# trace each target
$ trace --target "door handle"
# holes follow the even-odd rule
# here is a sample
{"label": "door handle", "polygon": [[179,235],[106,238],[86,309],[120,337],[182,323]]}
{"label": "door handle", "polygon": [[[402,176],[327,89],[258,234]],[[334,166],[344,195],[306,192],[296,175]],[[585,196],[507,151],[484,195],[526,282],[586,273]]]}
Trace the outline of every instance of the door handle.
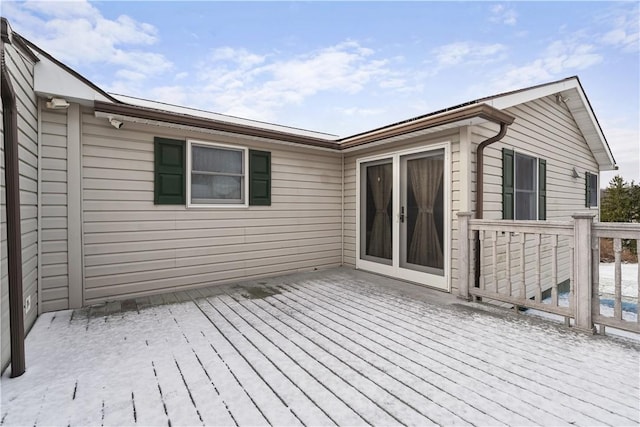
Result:
{"label": "door handle", "polygon": [[403,223],[405,219],[405,210],[404,206],[402,206],[399,218],[401,223]]}

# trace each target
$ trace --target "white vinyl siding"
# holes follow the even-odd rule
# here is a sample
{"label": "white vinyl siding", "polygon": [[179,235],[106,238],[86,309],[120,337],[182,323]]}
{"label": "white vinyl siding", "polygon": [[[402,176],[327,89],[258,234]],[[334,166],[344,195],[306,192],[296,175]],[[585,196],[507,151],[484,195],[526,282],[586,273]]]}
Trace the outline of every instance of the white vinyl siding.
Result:
{"label": "white vinyl siding", "polygon": [[[485,200],[484,217],[488,219],[500,219],[502,215],[502,156],[501,151],[503,147],[532,156],[545,159],[547,163],[547,220],[569,220],[573,213],[584,211],[585,186],[584,171],[598,171],[598,165],[568,110],[562,105],[556,104],[555,97],[550,96],[510,108],[505,111],[517,117],[503,140],[486,148],[484,161],[485,175],[484,196]],[[475,126],[473,137],[476,144],[495,134],[494,127]],[[572,178],[573,167],[578,171],[579,177]]]}
{"label": "white vinyl siding", "polygon": [[[24,322],[25,332],[30,330],[37,316],[38,239],[37,206],[38,196],[37,171],[38,145],[37,141],[38,127],[37,99],[33,90],[33,63],[10,44],[4,44],[5,59],[12,85],[15,92],[18,112],[17,122],[18,126],[21,220],[22,248],[23,300],[29,295],[31,301],[31,310],[26,313]],[[4,149],[2,151],[1,190],[2,217],[1,222],[1,293],[1,322],[2,327],[0,340],[1,354],[1,368],[7,367],[10,355],[9,322],[7,256],[6,203],[6,194],[4,170]],[[4,148],[4,129],[1,144]]]}
{"label": "white vinyl siding", "polygon": [[[174,130],[130,123],[115,131],[105,119],[95,118],[89,109],[83,113],[83,247],[85,272],[84,289],[85,305],[116,298],[123,298],[273,275],[337,266],[341,264],[341,167],[340,154],[264,142],[253,139]],[[272,206],[253,206],[246,208],[217,208],[188,209],[182,205],[153,205],[154,136],[185,140],[189,138],[272,152]]]}
{"label": "white vinyl siding", "polygon": [[42,180],[41,199],[42,243],[42,282],[41,289],[42,311],[46,312],[69,308],[68,263],[68,239],[67,194],[68,190],[67,179],[67,110],[51,110],[44,108],[42,112],[41,124],[42,130],[41,176]]}
{"label": "white vinyl siding", "polygon": [[[598,166],[572,116],[563,104],[557,105],[553,95],[512,107],[505,110],[516,117],[503,140],[487,147],[484,152],[484,219],[502,219],[502,147],[534,157],[546,159],[546,220],[551,221],[569,221],[574,213],[585,211],[585,171],[598,171]],[[565,239],[559,239],[558,250],[558,282],[569,278],[569,242]],[[550,244],[548,239],[543,241],[542,262],[541,266],[543,287],[549,288],[551,271]],[[474,146],[496,133],[496,125],[473,126],[473,136]],[[505,283],[505,249],[503,236],[498,236],[498,268],[501,288]],[[533,281],[535,274],[535,266],[533,262],[527,262],[525,269],[526,277]],[[492,277],[490,254],[490,243],[488,240],[485,261],[487,266],[487,277]],[[519,278],[519,257],[512,259],[513,277]],[[527,259],[533,260],[534,242],[527,240]],[[475,201],[475,173],[473,174],[472,194]],[[573,167],[578,171],[579,177],[573,178]],[[514,236],[512,249],[518,247]],[[532,297],[533,286],[529,286],[529,293]],[[475,167],[475,155],[473,161]]]}

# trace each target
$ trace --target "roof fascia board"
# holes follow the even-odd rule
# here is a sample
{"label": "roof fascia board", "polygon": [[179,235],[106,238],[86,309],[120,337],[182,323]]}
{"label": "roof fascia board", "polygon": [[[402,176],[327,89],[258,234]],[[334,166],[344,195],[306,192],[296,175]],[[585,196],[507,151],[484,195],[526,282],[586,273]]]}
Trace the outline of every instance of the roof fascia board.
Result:
{"label": "roof fascia board", "polygon": [[[601,144],[602,148],[600,151],[605,153],[608,164],[606,164],[599,162],[600,170],[616,170],[617,166],[610,148],[585,92],[578,81],[578,85],[575,89],[574,93],[577,93],[586,112],[589,118],[589,119],[586,123],[580,120],[575,120],[583,135],[588,135],[593,132],[597,137],[597,141]],[[567,104],[575,118],[575,108],[570,108],[570,101]],[[590,146],[590,148],[595,155],[597,150],[591,147],[588,140],[587,142]],[[594,157],[598,160],[598,155]]]}
{"label": "roof fascia board", "polygon": [[61,97],[71,102],[76,102],[83,105],[92,105],[95,100],[108,102],[110,99],[90,85],[70,73],[64,67],[60,67],[59,63],[53,61],[45,55],[42,55],[40,61],[34,68],[34,88],[35,92],[44,97]]}
{"label": "roof fascia board", "polygon": [[415,132],[433,127],[456,123],[460,122],[460,126],[469,124],[464,122],[472,119],[477,118],[497,123],[503,123],[510,125],[516,119],[512,115],[500,110],[486,104],[476,104],[463,107],[459,109],[421,118],[411,122],[404,123],[386,128],[379,129],[375,131],[348,138],[341,140],[341,147],[343,150],[370,143],[390,139],[401,135]]}
{"label": "roof fascia board", "polygon": [[97,101],[94,104],[94,109],[96,113],[103,113],[109,115],[126,117],[130,119],[135,118],[146,120],[160,124],[164,123],[178,125],[183,125],[195,128],[212,130],[257,137],[261,138],[317,147],[339,150],[339,145],[335,142],[331,140],[310,137],[278,131],[219,121],[193,116],[134,106],[119,104],[114,104]]}
{"label": "roof fascia board", "polygon": [[[203,133],[213,135],[236,136],[240,135],[236,132],[231,132],[208,128],[198,127],[184,124],[148,119],[132,116],[94,111],[95,118],[113,118],[121,121],[154,126]],[[335,147],[329,148],[302,144],[275,139],[243,134],[242,137],[258,141],[308,149],[325,151],[335,153],[339,153]]]}
{"label": "roof fascia board", "polygon": [[[34,51],[39,62],[35,67],[34,85],[36,92],[44,96],[51,96],[55,95],[70,99],[87,106],[87,101],[102,100],[117,103],[121,102],[113,97],[93,83],[74,70],[58,60],[32,42],[20,36],[21,41],[27,46]],[[49,73],[53,73],[52,79],[54,82],[52,83],[47,80]],[[55,86],[56,82],[65,83],[60,89]],[[68,93],[62,90],[72,90],[72,93]],[[42,66],[46,59],[48,65]],[[46,70],[40,70],[44,67]]]}
{"label": "roof fascia board", "polygon": [[[589,124],[576,119],[576,123],[586,139],[590,134],[596,134],[595,140],[590,137],[587,141],[590,148],[599,164],[600,170],[616,170],[616,165],[615,160],[603,132],[587,97],[578,78],[572,77],[553,83],[545,84],[492,97],[483,99],[482,101],[498,109],[503,110],[521,104],[552,95],[570,91],[579,95],[580,99],[586,110],[589,118]],[[570,104],[567,104],[572,115],[576,118],[576,105],[572,108]],[[599,151],[605,152],[606,162],[599,156],[595,154]],[[602,147],[602,151],[597,148],[598,144]]]}
{"label": "roof fascia board", "polygon": [[358,151],[376,147],[421,136],[430,135],[441,132],[444,132],[452,129],[482,124],[487,122],[487,120],[477,117],[473,118],[467,119],[431,127],[401,134],[355,146],[344,148],[343,152],[347,154]]}
{"label": "roof fascia board", "polygon": [[216,121],[231,123],[264,129],[267,129],[316,138],[323,139],[330,141],[334,141],[339,137],[336,135],[303,129],[254,120],[228,115],[202,110],[176,105],[122,95],[114,94],[110,94],[125,104],[150,109],[164,111],[171,113],[183,115],[188,115]]}
{"label": "roof fascia board", "polygon": [[0,25],[1,27],[0,32],[2,41],[13,46],[21,52],[30,59],[34,63],[39,61],[39,59],[29,47],[21,36],[13,31],[7,19],[2,16]]}
{"label": "roof fascia board", "polygon": [[503,95],[500,95],[483,100],[482,102],[501,110],[551,95],[567,90],[575,88],[579,86],[577,79],[573,78],[571,79],[567,79],[554,83],[526,89]]}

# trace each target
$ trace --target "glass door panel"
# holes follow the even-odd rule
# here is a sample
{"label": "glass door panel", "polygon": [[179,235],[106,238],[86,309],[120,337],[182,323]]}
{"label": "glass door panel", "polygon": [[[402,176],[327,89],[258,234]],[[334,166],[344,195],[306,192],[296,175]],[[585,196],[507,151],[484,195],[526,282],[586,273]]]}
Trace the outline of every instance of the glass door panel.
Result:
{"label": "glass door panel", "polygon": [[391,159],[361,164],[361,216],[360,220],[361,228],[360,254],[362,259],[389,265],[392,265],[392,252],[393,232],[392,228],[393,190],[393,166]]}
{"label": "glass door panel", "polygon": [[400,159],[400,267],[407,269],[444,276],[444,196],[443,191],[444,181],[444,149],[403,156]]}

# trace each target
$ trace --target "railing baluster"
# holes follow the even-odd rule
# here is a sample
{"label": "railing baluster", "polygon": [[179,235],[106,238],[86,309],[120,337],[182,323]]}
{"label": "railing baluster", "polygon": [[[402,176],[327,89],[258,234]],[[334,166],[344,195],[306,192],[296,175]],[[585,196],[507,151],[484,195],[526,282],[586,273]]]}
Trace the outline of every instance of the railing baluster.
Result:
{"label": "railing baluster", "polygon": [[[469,269],[468,286],[468,290],[471,291],[475,286],[475,261],[474,254],[475,240],[475,236],[473,232],[469,232],[468,235],[469,259]],[[475,254],[475,256],[479,256],[479,254]]]}
{"label": "railing baluster", "polygon": [[480,289],[485,290],[485,279],[484,270],[482,267],[484,255],[484,240],[485,234],[484,230],[479,230],[479,243],[480,241],[479,250],[480,262],[479,281],[479,285]]}
{"label": "railing baluster", "polygon": [[535,297],[536,302],[542,302],[541,277],[541,234],[534,234],[535,254],[536,260],[535,265],[536,269],[535,274],[535,281],[536,285],[535,292],[536,292]]}
{"label": "railing baluster", "polygon": [[497,231],[493,231],[492,234],[492,251],[493,273],[493,277],[495,292],[496,294],[499,293],[498,285],[497,266]]}
{"label": "railing baluster", "polygon": [[557,306],[558,304],[558,272],[557,259],[558,235],[551,235],[552,269],[552,278],[551,276],[552,284],[552,305]]}
{"label": "railing baluster", "polygon": [[[511,244],[511,232],[505,232],[506,242],[506,276],[507,284],[506,282],[508,296],[512,296],[512,282],[511,278],[512,274],[511,267],[511,252],[510,248]],[[640,315],[639,318],[640,320]]]}
{"label": "railing baluster", "polygon": [[[568,303],[569,307],[571,313],[575,316],[576,312],[575,311],[574,291],[575,277],[575,255],[574,240],[573,238],[569,240],[570,263],[569,276],[569,299]],[[570,327],[570,318],[565,316],[565,325]]]}
{"label": "railing baluster", "polygon": [[638,265],[637,272],[637,290],[636,311],[637,322],[640,326],[640,239],[636,239],[636,252]]}
{"label": "railing baluster", "polygon": [[[467,222],[464,232],[460,231],[459,286],[460,297],[468,300],[485,298],[509,304],[514,308],[528,307],[564,316],[566,325],[575,324],[576,328],[587,332],[596,331],[592,324],[596,323],[602,334],[607,326],[640,333],[640,315],[632,321],[624,321],[624,298],[634,296],[640,301],[640,270],[637,275],[638,287],[629,294],[624,293],[623,283],[622,248],[623,239],[637,242],[640,248],[640,228],[639,224],[593,222],[593,216],[580,213],[573,215],[573,222],[550,221],[544,224],[529,222],[490,220],[471,220],[469,213],[459,213],[460,224]],[[615,300],[612,305],[614,316],[603,316],[600,312],[600,282],[606,282],[600,275],[600,242],[602,238],[614,241],[615,263],[609,266],[615,272],[606,291]],[[565,306],[562,282],[566,283],[567,275],[569,299]],[[551,303],[543,303],[541,297],[550,291]],[[569,272],[565,272],[568,262]]]}
{"label": "railing baluster", "polygon": [[622,298],[621,293],[621,261],[622,243],[620,238],[614,238],[614,246],[615,268],[615,289],[614,312],[614,318],[620,320],[622,319],[622,306],[621,302]]}
{"label": "railing baluster", "polygon": [[522,298],[527,299],[527,295],[525,275],[525,251],[526,233],[520,233],[520,272],[522,283],[522,294],[519,296]]}
{"label": "railing baluster", "polygon": [[[600,238],[594,236],[592,239],[592,315],[600,315],[600,301],[599,278],[600,256]],[[604,335],[604,325],[600,325],[600,333]]]}

